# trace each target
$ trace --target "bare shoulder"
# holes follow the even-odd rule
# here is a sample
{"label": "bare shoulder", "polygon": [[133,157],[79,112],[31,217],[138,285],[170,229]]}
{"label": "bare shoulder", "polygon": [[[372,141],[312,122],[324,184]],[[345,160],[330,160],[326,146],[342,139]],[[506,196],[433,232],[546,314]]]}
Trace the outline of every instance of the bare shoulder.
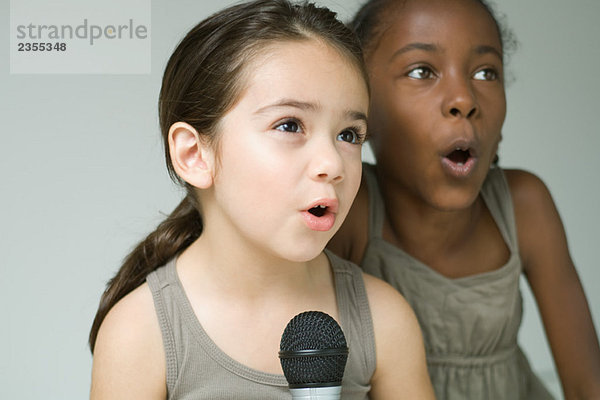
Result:
{"label": "bare shoulder", "polygon": [[548,188],[544,182],[539,177],[532,173],[522,170],[505,170],[505,175],[510,189],[516,216],[518,221],[537,222],[542,222],[549,217],[557,218],[558,215],[554,201]]}
{"label": "bare shoulder", "polygon": [[539,177],[532,173],[527,171],[515,169],[506,169],[504,172],[511,191],[511,194],[516,205],[522,207],[534,206],[541,201],[552,201],[549,190],[544,182]]}
{"label": "bare shoulder", "polygon": [[91,397],[93,399],[115,398],[140,399],[164,399],[166,395],[166,375],[165,358],[162,343],[162,337],[150,290],[147,284],[143,284],[123,298],[109,311],[100,328],[94,350]]}
{"label": "bare shoulder", "polygon": [[504,170],[511,191],[518,234],[520,251],[526,268],[531,265],[534,257],[539,258],[539,254],[546,253],[545,249],[553,248],[567,254],[565,234],[561,219],[548,187],[540,178],[529,172],[521,170]]}
{"label": "bare shoulder", "polygon": [[362,259],[368,240],[368,189],[365,181],[363,178],[358,192],[355,198],[351,208],[343,224],[328,244],[327,248],[340,257],[351,261],[359,265]]}
{"label": "bare shoulder", "polygon": [[409,342],[417,341],[421,342],[421,332],[414,312],[411,307],[401,294],[394,288],[390,284],[368,274],[363,273],[366,290],[370,306],[376,337],[382,343],[390,339],[394,341],[405,339]]}
{"label": "bare shoulder", "polygon": [[416,317],[412,309],[402,295],[386,282],[363,273],[373,321],[377,362],[376,369],[371,382],[372,388],[370,395],[370,399],[434,399],[433,391],[427,370],[424,346],[421,331]]}

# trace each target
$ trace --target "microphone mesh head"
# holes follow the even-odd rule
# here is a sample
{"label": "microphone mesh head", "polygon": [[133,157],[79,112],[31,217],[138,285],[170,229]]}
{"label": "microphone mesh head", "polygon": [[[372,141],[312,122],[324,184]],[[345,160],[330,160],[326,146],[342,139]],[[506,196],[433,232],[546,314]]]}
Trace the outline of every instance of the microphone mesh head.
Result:
{"label": "microphone mesh head", "polygon": [[341,385],[348,354],[346,339],[339,325],[332,317],[325,313],[317,311],[308,311],[296,315],[287,325],[282,335],[280,347],[280,360],[284,374],[291,388],[304,387],[337,386]]}

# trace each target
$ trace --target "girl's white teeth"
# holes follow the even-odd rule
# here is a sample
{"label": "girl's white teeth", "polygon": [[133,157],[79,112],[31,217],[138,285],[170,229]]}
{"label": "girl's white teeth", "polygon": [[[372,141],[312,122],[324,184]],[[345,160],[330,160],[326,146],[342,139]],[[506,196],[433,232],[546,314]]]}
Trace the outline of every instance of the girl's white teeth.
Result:
{"label": "girl's white teeth", "polygon": [[323,209],[327,207],[323,205],[320,205],[316,206]]}

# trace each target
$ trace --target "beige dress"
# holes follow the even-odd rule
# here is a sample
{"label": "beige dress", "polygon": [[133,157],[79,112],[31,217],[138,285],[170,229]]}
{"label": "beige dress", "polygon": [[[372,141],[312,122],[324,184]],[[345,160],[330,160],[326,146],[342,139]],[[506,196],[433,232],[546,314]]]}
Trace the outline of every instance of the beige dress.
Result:
{"label": "beige dress", "polygon": [[[254,399],[258,400],[279,399],[292,399],[284,376],[262,372],[248,367],[229,357],[209,337],[196,317],[176,272],[174,259],[147,276],[147,281],[151,290],[162,334],[166,360],[166,378],[168,399],[187,399],[191,400],[210,399]],[[333,271],[340,322],[350,351],[342,383],[342,399],[347,400],[367,400],[371,378],[375,369],[375,344],[370,310],[361,271],[357,266],[326,251]],[[240,341],[253,340],[240,332]]]}
{"label": "beige dress", "polygon": [[373,166],[364,164],[364,175],[367,181],[369,193],[369,242],[361,265],[363,270],[388,282],[403,294],[416,313],[423,332],[426,348],[428,368],[437,398],[441,400],[489,399],[528,400],[553,398],[531,370],[528,362],[517,343],[517,336],[522,316],[522,301],[519,285],[522,268],[519,254],[512,202],[508,186],[502,170],[496,167],[491,169],[482,188],[481,194],[511,252],[510,258],[506,264],[497,270],[457,279],[447,278],[409,255],[397,247],[382,239],[382,229],[384,218],[384,204],[379,192]]}

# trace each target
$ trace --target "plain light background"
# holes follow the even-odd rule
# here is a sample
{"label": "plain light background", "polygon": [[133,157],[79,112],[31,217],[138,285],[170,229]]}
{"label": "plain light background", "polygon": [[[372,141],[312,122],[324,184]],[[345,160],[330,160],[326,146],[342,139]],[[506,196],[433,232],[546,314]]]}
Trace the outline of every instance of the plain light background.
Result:
{"label": "plain light background", "polygon": [[[0,122],[2,129],[0,136],[0,280],[0,399],[80,399],[88,397],[92,362],[86,339],[102,291],[131,247],[154,227],[179,201],[182,192],[171,183],[165,169],[157,118],[157,100],[163,67],[175,45],[194,24],[230,2],[152,0],[152,51],[151,75],[9,75],[9,0],[0,3]],[[523,168],[539,174],[550,188],[563,219],[573,257],[586,290],[596,327],[600,320],[600,272],[597,265],[600,215],[597,210],[600,172],[598,113],[600,106],[600,47],[597,43],[600,33],[600,3],[596,0],[497,0],[497,7],[516,34],[521,46],[507,65],[515,80],[507,87],[508,111],[500,153],[502,166]],[[537,310],[524,280],[521,285],[525,298],[525,315],[519,338],[536,371],[559,393],[554,368]],[[333,0],[317,2],[331,7],[347,20],[358,7],[359,0]]]}

